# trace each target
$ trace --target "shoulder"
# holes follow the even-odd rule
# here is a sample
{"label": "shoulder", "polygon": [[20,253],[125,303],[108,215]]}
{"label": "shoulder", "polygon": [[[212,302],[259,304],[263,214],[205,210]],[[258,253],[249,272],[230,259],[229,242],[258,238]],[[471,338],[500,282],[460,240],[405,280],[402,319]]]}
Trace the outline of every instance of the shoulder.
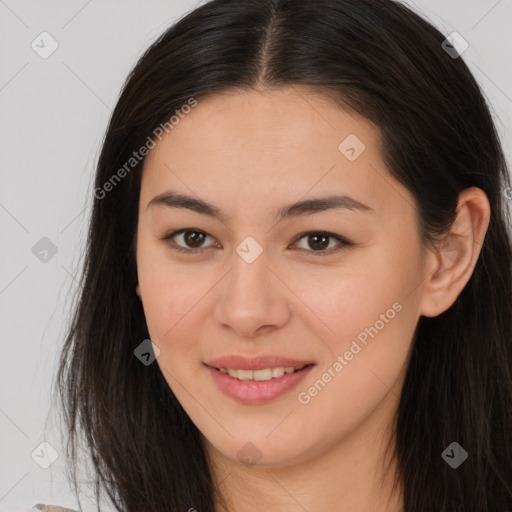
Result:
{"label": "shoulder", "polygon": [[35,512],[78,512],[78,511],[71,509],[55,505],[39,504],[35,504],[37,505],[33,505],[32,509],[30,509],[30,512],[34,511]]}

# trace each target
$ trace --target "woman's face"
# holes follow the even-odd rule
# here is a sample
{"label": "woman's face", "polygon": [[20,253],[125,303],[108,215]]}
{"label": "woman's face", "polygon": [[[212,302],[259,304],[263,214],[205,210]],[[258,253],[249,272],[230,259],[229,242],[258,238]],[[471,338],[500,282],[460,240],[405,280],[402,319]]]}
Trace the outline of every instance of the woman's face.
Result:
{"label": "woman's face", "polygon": [[[349,114],[305,88],[295,87],[277,91],[217,93],[201,100],[154,146],[145,160],[141,187],[137,241],[138,284],[151,339],[160,351],[156,362],[180,403],[214,450],[229,460],[275,466],[302,463],[350,440],[366,439],[386,425],[396,405],[414,331],[421,312],[422,284],[426,278],[425,261],[415,216],[415,202],[410,193],[387,172],[381,157],[377,128],[361,117]],[[306,365],[302,371],[282,375],[284,368]],[[190,202],[174,200],[170,194],[190,197]],[[183,230],[166,241],[165,235]]]}

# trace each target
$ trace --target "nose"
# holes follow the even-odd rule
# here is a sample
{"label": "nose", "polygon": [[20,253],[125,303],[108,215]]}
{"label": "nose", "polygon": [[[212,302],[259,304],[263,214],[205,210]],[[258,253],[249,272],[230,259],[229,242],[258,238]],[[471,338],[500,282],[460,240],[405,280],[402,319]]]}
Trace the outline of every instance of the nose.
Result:
{"label": "nose", "polygon": [[229,328],[240,338],[254,338],[283,327],[289,321],[291,314],[290,302],[292,293],[269,264],[264,252],[255,260],[249,263],[235,252],[233,256],[233,264],[231,270],[219,284],[220,288],[219,298],[215,306],[214,320],[225,329]]}

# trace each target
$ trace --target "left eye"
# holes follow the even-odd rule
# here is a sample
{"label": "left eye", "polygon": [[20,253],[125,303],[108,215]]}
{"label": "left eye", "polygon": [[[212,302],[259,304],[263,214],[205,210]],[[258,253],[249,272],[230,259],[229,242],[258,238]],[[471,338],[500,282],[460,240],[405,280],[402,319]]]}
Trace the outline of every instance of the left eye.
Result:
{"label": "left eye", "polygon": [[[183,229],[181,230],[172,232],[164,236],[161,240],[173,242],[168,244],[173,250],[189,253],[197,253],[205,251],[211,247],[201,247],[205,239],[210,236],[206,233],[202,231],[193,229]],[[298,236],[295,243],[306,238],[306,243],[314,250],[302,249],[310,252],[319,254],[329,254],[340,250],[347,246],[353,245],[351,242],[337,235],[327,232],[306,232]],[[175,237],[181,237],[185,247],[176,243]],[[335,240],[339,244],[326,250],[330,244],[330,240]],[[218,242],[214,244],[219,248]]]}
{"label": "left eye", "polygon": [[[325,253],[329,253],[336,252],[340,250],[345,246],[351,245],[348,241],[337,235],[331,233],[321,232],[311,232],[309,233],[305,233],[300,236],[298,240],[305,238],[307,240],[306,243],[314,250],[307,252]],[[332,247],[328,250],[324,250],[330,245],[329,240],[334,240],[339,243],[336,247]]]}

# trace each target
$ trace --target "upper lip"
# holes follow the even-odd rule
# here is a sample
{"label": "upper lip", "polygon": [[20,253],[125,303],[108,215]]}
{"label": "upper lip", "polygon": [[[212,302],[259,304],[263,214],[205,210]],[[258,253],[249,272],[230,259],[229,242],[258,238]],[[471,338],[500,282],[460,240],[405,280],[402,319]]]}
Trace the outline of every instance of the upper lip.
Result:
{"label": "upper lip", "polygon": [[299,367],[314,364],[314,361],[308,360],[300,360],[272,355],[262,355],[254,357],[246,357],[239,355],[232,355],[213,359],[204,364],[208,366],[216,368],[240,369],[245,370],[257,370],[276,367]]}

